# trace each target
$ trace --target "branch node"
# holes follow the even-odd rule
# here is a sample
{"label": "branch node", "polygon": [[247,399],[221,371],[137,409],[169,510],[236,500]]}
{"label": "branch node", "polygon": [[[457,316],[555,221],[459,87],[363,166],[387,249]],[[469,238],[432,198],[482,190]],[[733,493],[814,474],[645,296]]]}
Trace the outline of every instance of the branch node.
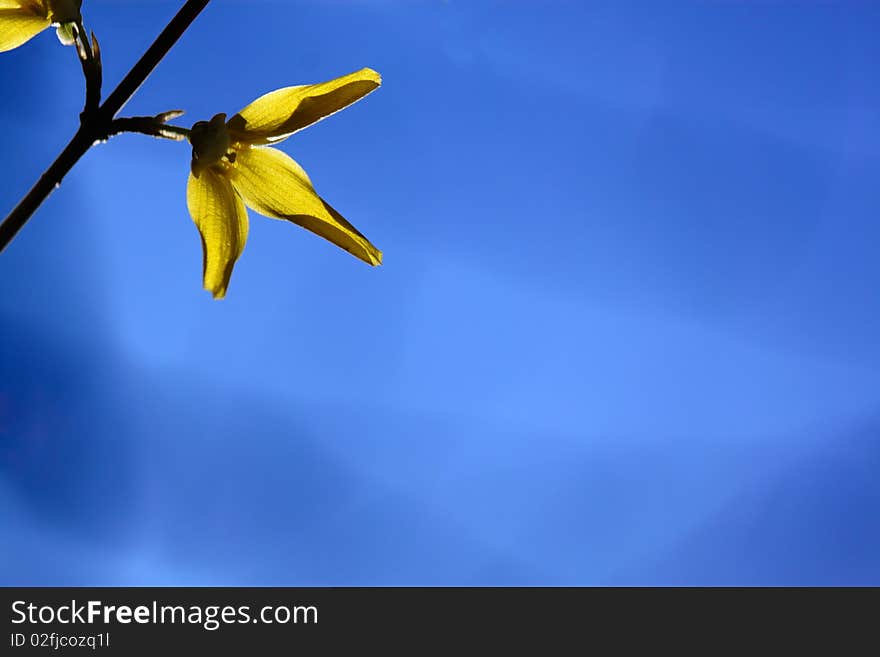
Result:
{"label": "branch node", "polygon": [[[96,141],[108,138],[112,133],[114,118],[210,1],[206,0],[187,0],[124,78],[102,104],[101,99],[101,79],[100,50],[94,34],[90,41],[81,22],[76,23],[77,49],[86,80],[86,100],[79,129],[55,160],[0,224],[0,253],[4,250],[37,209],[71,169]],[[160,125],[162,134],[154,135],[172,139],[183,139],[189,133],[185,129],[166,125],[155,117],[146,117],[153,125],[152,129],[159,133]]]}

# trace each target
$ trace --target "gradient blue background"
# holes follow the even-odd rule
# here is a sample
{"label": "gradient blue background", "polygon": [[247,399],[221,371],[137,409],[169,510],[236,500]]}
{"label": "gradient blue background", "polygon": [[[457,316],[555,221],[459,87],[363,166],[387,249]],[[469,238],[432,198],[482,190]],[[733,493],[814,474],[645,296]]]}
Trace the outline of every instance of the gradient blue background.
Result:
{"label": "gradient blue background", "polygon": [[[382,72],[385,85],[366,100],[287,141],[283,147],[309,171],[318,189],[385,252],[385,266],[374,270],[295,226],[252,215],[251,236],[226,300],[216,303],[201,288],[201,248],[184,203],[189,147],[128,134],[90,151],[0,260],[0,583],[8,585],[253,585],[880,584],[880,41],[880,7],[870,2],[445,2],[214,1],[125,109],[131,115],[186,108],[183,124],[238,109],[271,88],[329,79],[367,65]],[[74,55],[48,33],[0,59],[1,209],[11,208],[74,132],[83,89]],[[109,92],[181,3],[85,0],[87,22],[101,39]]]}

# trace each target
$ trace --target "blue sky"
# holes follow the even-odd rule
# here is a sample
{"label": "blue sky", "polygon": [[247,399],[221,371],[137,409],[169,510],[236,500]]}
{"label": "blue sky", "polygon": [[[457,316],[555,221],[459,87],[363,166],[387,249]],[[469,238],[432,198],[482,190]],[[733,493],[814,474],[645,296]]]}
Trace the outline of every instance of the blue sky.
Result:
{"label": "blue sky", "polygon": [[[228,2],[214,0],[125,109],[129,115],[185,108],[181,126],[241,107],[272,88],[329,79],[367,65],[383,73],[383,87],[362,102],[283,143],[328,200],[385,252],[385,265],[375,270],[297,227],[251,214],[250,238],[222,303],[201,289],[201,247],[185,206],[188,146],[126,134],[90,151],[0,259],[0,527],[0,583],[105,585],[660,584],[880,584],[880,294],[880,106],[878,8],[871,3],[693,2]],[[0,120],[6,127],[0,206],[10,209],[74,132],[83,89],[75,58],[48,33],[0,59]],[[108,93],[168,20],[179,3],[84,1],[87,24],[100,36]]]}

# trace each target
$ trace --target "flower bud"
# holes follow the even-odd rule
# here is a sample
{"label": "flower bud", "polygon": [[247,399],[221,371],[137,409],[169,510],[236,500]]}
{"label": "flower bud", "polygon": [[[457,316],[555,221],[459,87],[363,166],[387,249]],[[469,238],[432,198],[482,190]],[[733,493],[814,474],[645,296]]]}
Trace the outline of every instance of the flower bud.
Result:
{"label": "flower bud", "polygon": [[231,143],[225,121],[227,115],[222,113],[216,115],[209,121],[200,121],[194,124],[190,132],[189,140],[193,147],[192,154],[192,172],[197,176],[205,169],[219,162],[228,153]]}

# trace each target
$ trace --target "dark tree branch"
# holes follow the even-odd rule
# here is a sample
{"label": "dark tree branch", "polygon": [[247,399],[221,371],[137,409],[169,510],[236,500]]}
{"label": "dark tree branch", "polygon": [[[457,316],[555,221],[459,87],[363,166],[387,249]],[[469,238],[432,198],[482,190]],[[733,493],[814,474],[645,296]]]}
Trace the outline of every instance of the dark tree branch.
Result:
{"label": "dark tree branch", "polygon": [[108,97],[101,108],[101,114],[112,119],[121,110],[195,19],[207,5],[210,0],[188,0],[144,54]]}
{"label": "dark tree branch", "polygon": [[[101,106],[92,114],[84,111],[80,127],[66,147],[0,225],[0,253],[4,250],[41,204],[62,181],[64,177],[96,141],[111,133],[115,116],[130,99],[199,14],[207,5],[210,0],[187,0],[183,6]],[[93,53],[97,48],[97,41],[93,41]],[[87,81],[87,109],[89,95]]]}

